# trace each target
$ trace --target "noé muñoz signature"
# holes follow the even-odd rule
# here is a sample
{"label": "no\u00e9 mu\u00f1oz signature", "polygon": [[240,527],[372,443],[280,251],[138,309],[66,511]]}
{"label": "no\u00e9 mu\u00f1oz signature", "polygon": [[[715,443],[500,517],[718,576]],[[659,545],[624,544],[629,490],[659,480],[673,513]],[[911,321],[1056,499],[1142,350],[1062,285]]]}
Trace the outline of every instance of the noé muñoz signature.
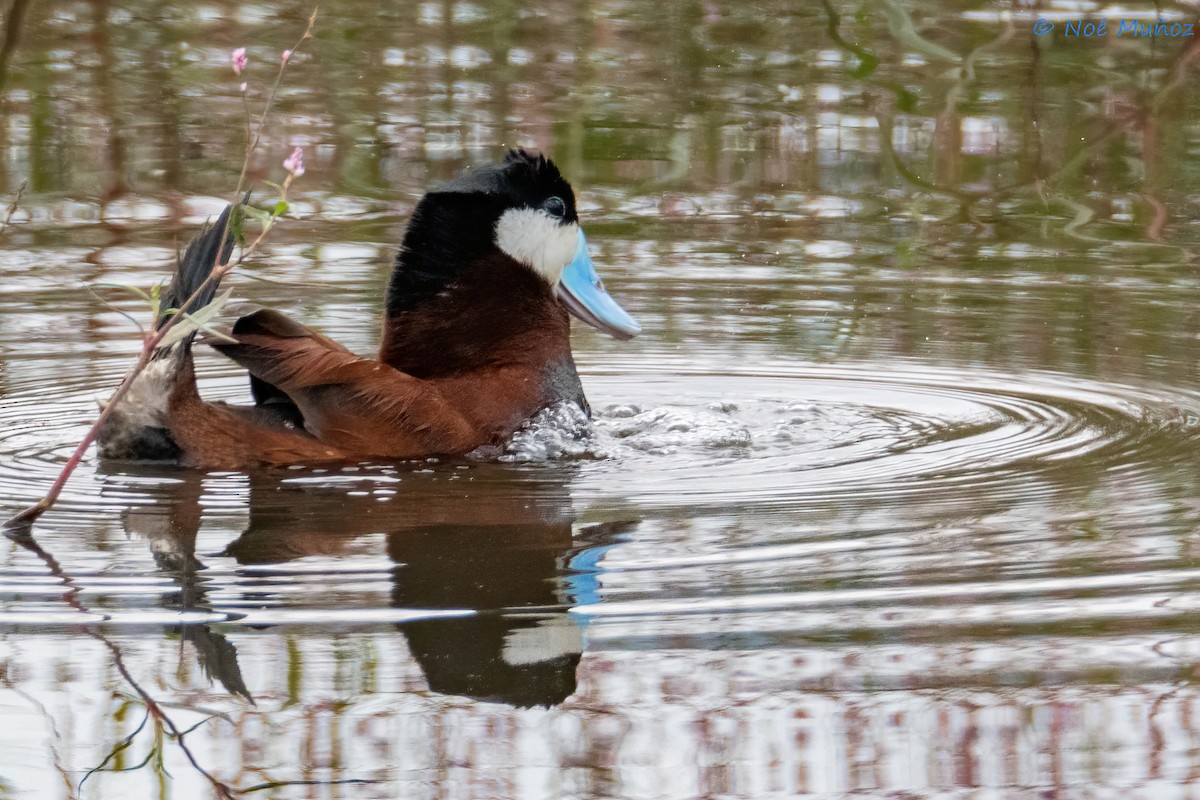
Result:
{"label": "no\u00e9 mu\u00f1oz signature", "polygon": [[[1106,37],[1114,28],[1117,36],[1178,38],[1193,36],[1194,22],[1169,22],[1161,19],[1149,22],[1130,19],[1114,20],[1102,19],[1098,21],[1071,20],[1064,22],[1064,36],[1081,38]],[[1045,18],[1038,18],[1033,25],[1033,33],[1040,35],[1053,32],[1056,23]]]}

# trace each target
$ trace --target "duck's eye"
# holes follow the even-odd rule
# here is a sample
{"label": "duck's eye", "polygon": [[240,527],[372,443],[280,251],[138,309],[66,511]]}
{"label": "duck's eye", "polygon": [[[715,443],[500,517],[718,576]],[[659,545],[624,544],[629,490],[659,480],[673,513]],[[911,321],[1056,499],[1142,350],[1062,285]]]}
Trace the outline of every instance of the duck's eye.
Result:
{"label": "duck's eye", "polygon": [[545,201],[543,207],[546,212],[553,216],[561,219],[566,215],[566,206],[564,202],[561,198],[554,196]]}

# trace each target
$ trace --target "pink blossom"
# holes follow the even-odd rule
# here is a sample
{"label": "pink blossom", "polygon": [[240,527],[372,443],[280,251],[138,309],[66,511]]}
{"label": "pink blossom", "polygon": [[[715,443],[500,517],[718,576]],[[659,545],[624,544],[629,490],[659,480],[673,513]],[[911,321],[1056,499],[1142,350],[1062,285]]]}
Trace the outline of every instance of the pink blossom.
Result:
{"label": "pink blossom", "polygon": [[231,63],[236,75],[240,75],[247,65],[248,60],[245,48],[237,48],[231,52]]}
{"label": "pink blossom", "polygon": [[292,54],[292,50],[285,50],[282,52],[281,59],[282,63],[285,64],[288,62]]}
{"label": "pink blossom", "polygon": [[301,147],[297,146],[288,158],[283,161],[283,167],[294,176],[298,177],[304,174],[303,151]]}

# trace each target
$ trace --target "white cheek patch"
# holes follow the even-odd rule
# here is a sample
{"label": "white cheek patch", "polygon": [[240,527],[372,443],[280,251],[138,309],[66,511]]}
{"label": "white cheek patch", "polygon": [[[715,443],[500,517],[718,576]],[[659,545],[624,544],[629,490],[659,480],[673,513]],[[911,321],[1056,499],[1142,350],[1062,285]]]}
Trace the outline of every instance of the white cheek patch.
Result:
{"label": "white cheek patch", "polygon": [[500,249],[515,260],[532,268],[554,287],[559,281],[563,270],[574,257],[578,244],[579,228],[576,223],[566,224],[541,210],[526,208],[506,210],[496,224],[496,243]]}

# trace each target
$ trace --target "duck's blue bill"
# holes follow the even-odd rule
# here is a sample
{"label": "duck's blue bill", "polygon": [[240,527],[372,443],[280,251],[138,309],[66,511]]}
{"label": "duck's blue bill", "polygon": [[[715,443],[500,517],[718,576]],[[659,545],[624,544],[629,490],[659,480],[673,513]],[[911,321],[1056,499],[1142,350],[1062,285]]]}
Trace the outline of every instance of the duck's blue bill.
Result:
{"label": "duck's blue bill", "polygon": [[588,254],[585,234],[580,230],[575,258],[562,272],[557,295],[571,313],[584,322],[621,340],[627,340],[641,332],[641,327],[605,290]]}

